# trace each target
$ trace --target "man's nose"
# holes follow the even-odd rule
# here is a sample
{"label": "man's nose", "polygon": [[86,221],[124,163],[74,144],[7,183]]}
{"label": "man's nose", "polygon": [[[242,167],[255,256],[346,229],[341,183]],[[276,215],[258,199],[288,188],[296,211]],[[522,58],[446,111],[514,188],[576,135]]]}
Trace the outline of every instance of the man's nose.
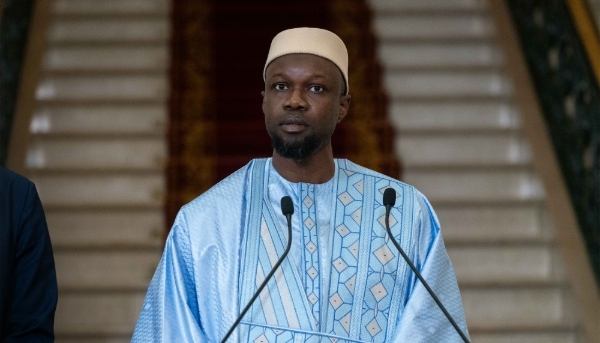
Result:
{"label": "man's nose", "polygon": [[289,93],[289,97],[286,100],[283,107],[287,110],[304,110],[308,108],[308,104],[306,101],[304,92],[300,89],[294,89]]}

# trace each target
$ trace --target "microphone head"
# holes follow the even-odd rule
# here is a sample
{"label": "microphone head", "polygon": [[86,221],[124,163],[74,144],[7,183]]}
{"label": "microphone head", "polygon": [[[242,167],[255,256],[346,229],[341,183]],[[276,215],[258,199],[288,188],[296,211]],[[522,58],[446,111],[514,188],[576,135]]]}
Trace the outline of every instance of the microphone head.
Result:
{"label": "microphone head", "polygon": [[294,208],[293,203],[290,197],[289,196],[285,196],[281,198],[281,209],[283,214],[287,216],[288,214],[290,215],[294,213]]}
{"label": "microphone head", "polygon": [[383,203],[385,206],[389,206],[388,205],[392,207],[395,205],[396,197],[396,191],[392,188],[386,188],[383,195]]}

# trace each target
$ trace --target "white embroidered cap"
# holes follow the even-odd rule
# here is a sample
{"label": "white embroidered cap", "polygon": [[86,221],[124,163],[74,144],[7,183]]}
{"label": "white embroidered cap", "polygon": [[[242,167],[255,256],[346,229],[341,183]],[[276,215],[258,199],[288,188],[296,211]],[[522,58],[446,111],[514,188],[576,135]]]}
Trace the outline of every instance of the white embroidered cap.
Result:
{"label": "white embroidered cap", "polygon": [[273,38],[263,72],[263,80],[266,80],[266,71],[269,64],[277,58],[288,54],[301,53],[316,55],[327,59],[334,63],[340,70],[344,78],[346,88],[345,95],[349,93],[348,72],[348,53],[344,42],[335,34],[327,30],[316,28],[308,28],[304,27],[285,30],[279,33]]}

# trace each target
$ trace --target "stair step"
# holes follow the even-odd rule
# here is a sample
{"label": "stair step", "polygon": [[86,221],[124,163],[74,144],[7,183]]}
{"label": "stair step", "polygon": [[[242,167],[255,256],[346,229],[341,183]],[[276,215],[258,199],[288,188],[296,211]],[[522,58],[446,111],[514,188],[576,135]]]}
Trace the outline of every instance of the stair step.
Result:
{"label": "stair step", "polygon": [[499,201],[538,200],[542,198],[544,194],[543,188],[538,177],[529,172],[517,169],[512,171],[508,170],[496,171],[482,171],[422,170],[416,171],[406,170],[404,174],[404,181],[420,190],[432,201],[447,201],[451,202],[472,201],[484,201],[488,200]]}
{"label": "stair step", "polygon": [[58,284],[59,288],[83,289],[87,288],[98,289],[122,289],[133,288],[142,290],[147,288],[158,264],[161,248],[151,251],[55,251],[54,255],[56,266]]}
{"label": "stair step", "polygon": [[116,334],[131,335],[137,321],[146,292],[135,291],[137,292],[95,293],[68,293],[62,292],[59,296],[60,300],[57,307],[55,319],[55,327],[56,337],[80,334],[96,335],[101,336],[105,334]]}
{"label": "stair step", "polygon": [[54,14],[54,21],[57,22],[74,21],[72,20],[81,21],[87,21],[118,20],[122,21],[137,20],[166,20],[168,17],[165,12],[131,12],[105,11],[107,12],[72,13],[58,13]]}
{"label": "stair step", "polygon": [[523,328],[545,328],[550,329],[555,326],[565,327],[563,326],[573,325],[573,320],[564,314],[567,306],[563,288],[558,287],[545,289],[535,288],[513,289],[462,289],[461,293],[466,317],[470,327],[478,331],[500,329],[507,330]]}
{"label": "stair step", "polygon": [[164,211],[164,204],[157,202],[158,203],[134,204],[103,203],[88,203],[86,204],[62,203],[44,204],[44,209],[50,211],[117,211],[121,210],[134,211]]}
{"label": "stair step", "polygon": [[518,111],[510,104],[503,102],[491,102],[469,103],[450,102],[446,103],[410,103],[397,101],[393,101],[390,106],[389,117],[396,128],[400,130],[435,129],[514,129],[520,127],[520,117]]}
{"label": "stair step", "polygon": [[373,20],[373,26],[374,30],[379,37],[383,39],[391,39],[408,38],[412,39],[451,38],[487,38],[492,37],[495,31],[491,20],[485,16],[480,14],[452,15],[443,16],[439,15],[403,15],[393,13],[389,15],[382,15],[376,16]]}
{"label": "stair step", "polygon": [[406,73],[419,74],[428,74],[435,73],[454,74],[465,73],[472,74],[476,73],[480,74],[485,73],[496,73],[503,72],[503,66],[478,66],[442,65],[404,66],[398,66],[390,65],[385,68],[387,73],[392,74],[402,74]]}
{"label": "stair step", "polygon": [[86,169],[99,168],[104,170],[125,168],[134,169],[162,169],[165,164],[167,151],[166,142],[161,137],[155,138],[89,139],[83,138],[62,138],[58,136],[54,139],[47,139],[40,137],[33,138],[27,153],[26,164],[28,168],[33,169],[55,168],[60,169]]}
{"label": "stair step", "polygon": [[65,41],[49,42],[48,48],[80,49],[97,48],[131,48],[138,47],[142,48],[153,47],[164,47],[167,42],[163,39],[146,39],[144,40],[125,40],[103,41]]}
{"label": "stair step", "polygon": [[471,334],[471,338],[472,342],[483,343],[579,343],[577,332],[571,330],[567,332],[531,333],[481,333]]}
{"label": "stair step", "polygon": [[119,0],[104,0],[100,1],[94,0],[55,0],[53,6],[53,14],[102,14],[106,13],[117,14],[142,13],[147,14],[162,13],[166,15],[169,9],[169,1],[165,0],[129,0],[125,1]]}
{"label": "stair step", "polygon": [[497,163],[491,162],[465,163],[458,162],[456,163],[449,162],[444,164],[434,164],[436,163],[428,164],[419,164],[417,163],[406,165],[403,170],[412,174],[418,174],[422,172],[441,172],[446,171],[456,173],[472,172],[476,173],[499,172],[511,172],[520,171],[534,173],[533,165],[526,163],[507,163],[501,162]]}
{"label": "stair step", "polygon": [[495,40],[493,36],[488,37],[383,37],[379,38],[379,43],[383,45],[388,45],[421,44],[432,44],[436,45],[441,44],[454,44],[458,45],[465,44],[492,44]]}
{"label": "stair step", "polygon": [[158,105],[118,106],[111,105],[94,106],[39,106],[34,113],[30,127],[30,133],[74,134],[72,133],[89,134],[163,134],[166,129],[166,105]]}
{"label": "stair step", "polygon": [[51,107],[55,108],[60,107],[70,107],[74,106],[79,107],[91,107],[100,108],[109,105],[113,105],[125,107],[156,106],[165,106],[166,102],[166,99],[155,98],[151,99],[128,99],[114,98],[112,99],[37,99],[36,101],[39,106],[46,108]]}
{"label": "stair step", "polygon": [[119,246],[138,246],[161,247],[165,224],[163,212],[159,211],[128,211],[124,210],[108,211],[54,211],[46,210],[46,217],[53,246],[56,251],[64,247],[83,246],[102,246],[106,247]]}
{"label": "stair step", "polygon": [[70,334],[65,336],[56,336],[55,343],[130,343],[132,334],[128,333],[129,334],[113,335],[106,335],[102,338],[98,338],[97,335],[93,335],[93,338],[86,335],[81,336],[75,335]]}
{"label": "stair step", "polygon": [[454,267],[459,283],[467,283],[471,284],[480,283],[490,284],[495,283],[507,283],[557,280],[557,276],[553,268],[553,253],[552,248],[545,245],[497,246],[483,245],[485,246],[461,247],[449,246],[447,250]]}
{"label": "stair step", "polygon": [[550,234],[547,226],[542,226],[542,212],[539,204],[525,205],[516,203],[511,206],[504,206],[470,207],[466,206],[458,207],[454,206],[450,207],[436,206],[435,210],[441,225],[442,233],[447,244],[454,242],[479,242],[516,241],[548,238]]}
{"label": "stair step", "polygon": [[393,73],[386,73],[383,80],[385,89],[393,97],[398,96],[402,97],[413,96],[425,96],[429,97],[442,96],[507,96],[512,94],[512,85],[503,73],[499,72],[429,72],[425,73],[413,72]]}
{"label": "stair step", "polygon": [[164,19],[135,19],[121,20],[117,18],[99,19],[84,19],[80,20],[76,19],[58,21],[51,25],[49,33],[49,41],[51,45],[57,42],[98,42],[108,42],[115,41],[120,42],[135,41],[133,42],[145,41],[149,42],[162,41],[166,43],[169,37],[169,24],[165,17]]}
{"label": "stair step", "polygon": [[508,128],[490,127],[492,128],[480,127],[462,128],[458,127],[452,128],[446,128],[440,127],[438,128],[396,128],[399,132],[401,136],[424,137],[440,136],[444,138],[455,138],[460,137],[469,138],[482,137],[503,138],[512,137],[519,138],[523,135],[523,131],[518,127]]}
{"label": "stair step", "polygon": [[528,143],[521,137],[517,135],[488,135],[482,134],[460,135],[445,135],[441,134],[433,135],[424,134],[420,135],[403,133],[397,138],[395,144],[395,150],[400,153],[403,163],[407,167],[414,165],[430,165],[463,164],[471,165],[476,164],[521,164],[531,162],[531,154]]}
{"label": "stair step", "polygon": [[512,98],[512,94],[508,95],[470,94],[450,95],[438,95],[440,94],[433,95],[429,94],[411,95],[399,95],[397,94],[390,97],[391,102],[418,103],[428,102],[432,104],[445,104],[451,102],[459,102],[467,104],[470,103],[495,102],[509,102]]}
{"label": "stair step", "polygon": [[86,77],[82,76],[45,78],[40,82],[36,91],[36,99],[41,101],[48,100],[75,100],[79,101],[86,100],[157,100],[166,101],[168,94],[168,84],[166,79],[163,75],[145,76],[136,75],[138,76],[104,76]]}
{"label": "stair step", "polygon": [[46,79],[65,79],[82,77],[90,79],[101,77],[109,78],[112,77],[129,77],[133,76],[152,77],[163,77],[167,74],[165,68],[158,69],[154,68],[146,69],[139,69],[135,70],[131,69],[126,70],[118,69],[95,69],[97,70],[91,69],[86,70],[84,69],[62,70],[48,70],[43,73]]}
{"label": "stair step", "polygon": [[379,44],[378,56],[382,64],[387,68],[432,67],[466,67],[470,68],[479,67],[499,67],[502,63],[502,52],[493,44],[416,44]]}
{"label": "stair step", "polygon": [[54,71],[61,71],[84,70],[96,71],[119,70],[125,71],[138,70],[165,70],[167,66],[168,56],[168,48],[157,46],[140,47],[50,47],[45,54],[44,65],[45,70]]}
{"label": "stair step", "polygon": [[487,7],[487,2],[480,0],[369,0],[370,7],[375,11],[376,11],[375,16],[387,13],[391,10],[425,10],[430,9],[444,11],[449,10],[482,9]]}
{"label": "stair step", "polygon": [[102,175],[71,175],[67,174],[61,175],[35,175],[31,177],[37,188],[44,206],[63,206],[72,207],[103,206],[154,206],[163,204],[165,184],[164,177],[160,171],[152,175],[140,175],[133,173],[125,173]]}
{"label": "stair step", "polygon": [[495,291],[500,290],[534,289],[538,290],[551,289],[564,288],[568,285],[564,280],[555,280],[551,278],[550,280],[513,280],[489,281],[462,281],[458,283],[460,290],[493,290]]}

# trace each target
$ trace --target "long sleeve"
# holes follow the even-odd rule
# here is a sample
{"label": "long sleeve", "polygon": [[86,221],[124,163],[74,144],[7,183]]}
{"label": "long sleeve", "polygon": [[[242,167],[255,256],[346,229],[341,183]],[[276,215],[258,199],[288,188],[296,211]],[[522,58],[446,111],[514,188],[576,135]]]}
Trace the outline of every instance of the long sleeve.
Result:
{"label": "long sleeve", "polygon": [[149,287],[145,301],[133,335],[132,342],[148,343],[155,342],[209,342],[200,326],[198,306],[189,237],[186,225],[180,214],[167,240],[163,255]]}
{"label": "long sleeve", "polygon": [[14,189],[14,203],[16,216],[13,222],[14,228],[14,252],[9,274],[8,299],[10,305],[5,322],[4,343],[45,342],[54,342],[54,317],[58,295],[55,267],[50,239],[43,209],[35,187],[31,182],[25,180],[26,184],[19,182],[19,189]]}
{"label": "long sleeve", "polygon": [[196,342],[217,342],[223,337],[239,313],[238,302],[238,286],[240,251],[240,245],[246,214],[244,208],[246,193],[245,183],[248,168],[242,168],[191,202],[181,208],[167,240],[163,255],[149,288],[134,334],[132,342]]}
{"label": "long sleeve", "polygon": [[[416,252],[413,256],[417,268],[464,333],[468,335],[465,317],[457,282],[452,265],[443,243],[438,221],[430,205],[424,197],[421,197],[421,211],[417,222],[419,235],[415,246]],[[413,287],[396,330],[397,334],[393,342],[411,342],[415,343],[424,342],[464,342],[419,280],[413,275],[412,280]]]}

